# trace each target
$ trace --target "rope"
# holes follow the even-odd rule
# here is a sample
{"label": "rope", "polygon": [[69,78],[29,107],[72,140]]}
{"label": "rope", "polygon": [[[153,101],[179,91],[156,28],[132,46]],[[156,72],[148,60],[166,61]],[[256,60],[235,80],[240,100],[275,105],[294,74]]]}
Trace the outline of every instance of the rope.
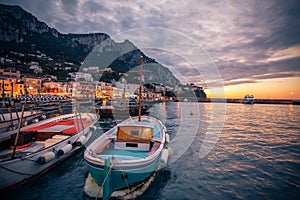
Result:
{"label": "rope", "polygon": [[109,168],[108,172],[101,185],[102,187],[100,187],[100,189],[97,194],[96,196],[96,200],[98,199],[98,196],[102,190],[102,194],[103,196],[103,186],[107,179],[112,169],[113,165],[114,165],[116,160],[115,161],[114,157],[112,157],[112,162]]}
{"label": "rope", "polygon": [[126,195],[130,194],[131,192],[132,196],[132,200],[134,196],[133,195],[133,194],[131,190],[131,187],[129,185],[125,176],[126,174],[125,175],[124,171],[120,165],[119,167],[121,171],[122,175],[122,176],[124,180],[124,181],[126,184],[129,191]]}

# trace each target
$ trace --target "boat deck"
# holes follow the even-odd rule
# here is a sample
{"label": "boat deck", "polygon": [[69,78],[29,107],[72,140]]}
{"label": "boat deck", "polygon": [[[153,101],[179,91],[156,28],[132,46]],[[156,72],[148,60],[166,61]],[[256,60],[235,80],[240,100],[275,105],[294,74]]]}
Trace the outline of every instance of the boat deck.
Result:
{"label": "boat deck", "polygon": [[[44,149],[44,144],[42,143],[32,142],[29,146],[21,149],[17,149],[16,152],[16,156],[18,156],[20,154],[25,155],[37,152],[38,151]],[[13,152],[13,150],[12,148],[8,148],[0,151],[0,161],[3,160],[7,160],[5,159],[10,158]]]}
{"label": "boat deck", "polygon": [[118,160],[122,161],[127,160],[138,160],[143,159],[149,156],[155,152],[159,147],[161,143],[162,142],[156,141],[155,140],[151,146],[151,149],[147,151],[141,150],[136,150],[118,149],[114,149],[114,145],[110,145],[110,147],[106,149],[105,149],[100,153],[98,155],[101,159],[105,160],[110,157],[112,157],[112,156]]}
{"label": "boat deck", "polygon": [[83,129],[83,127],[86,127],[90,125],[90,120],[86,118],[82,118],[82,120],[78,122],[77,123],[76,119],[69,119],[58,121],[56,121],[41,125],[28,128],[25,127],[22,131],[23,132],[46,132],[59,133],[67,135],[72,135]]}
{"label": "boat deck", "polygon": [[146,158],[148,153],[147,151],[143,151],[127,150],[112,149],[108,149],[103,151],[102,151],[100,156],[102,160],[103,159],[106,159],[113,156],[118,160],[136,160]]}
{"label": "boat deck", "polygon": [[[140,125],[142,126],[132,126],[129,122],[128,125],[118,126],[122,129],[117,129],[110,133],[105,142],[95,150],[94,156],[99,158],[103,160],[113,157],[117,160],[122,161],[139,160],[144,159],[150,156],[157,151],[161,144],[162,140],[162,135],[161,128],[156,125],[151,127]],[[151,137],[147,138],[143,137],[139,138],[134,135],[129,135],[133,132],[138,132],[134,134],[139,134],[138,131],[145,131],[145,133],[148,133],[148,128],[154,129],[152,131]],[[150,120],[144,119],[140,121],[143,122],[150,123]],[[120,135],[117,135],[117,131],[119,131]],[[140,130],[137,128],[141,128]]]}

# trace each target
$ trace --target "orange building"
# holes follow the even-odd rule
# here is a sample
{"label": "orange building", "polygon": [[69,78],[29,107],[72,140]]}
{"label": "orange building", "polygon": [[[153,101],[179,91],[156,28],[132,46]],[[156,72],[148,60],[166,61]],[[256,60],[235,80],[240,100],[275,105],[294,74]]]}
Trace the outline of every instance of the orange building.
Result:
{"label": "orange building", "polygon": [[2,80],[0,82],[0,89],[1,99],[4,95],[4,98],[12,98],[22,96],[20,95],[24,94],[24,84],[19,80],[21,79],[15,78],[2,78]]}
{"label": "orange building", "polygon": [[104,82],[101,82],[96,85],[96,98],[111,99],[113,95],[114,91],[114,89],[111,85]]}

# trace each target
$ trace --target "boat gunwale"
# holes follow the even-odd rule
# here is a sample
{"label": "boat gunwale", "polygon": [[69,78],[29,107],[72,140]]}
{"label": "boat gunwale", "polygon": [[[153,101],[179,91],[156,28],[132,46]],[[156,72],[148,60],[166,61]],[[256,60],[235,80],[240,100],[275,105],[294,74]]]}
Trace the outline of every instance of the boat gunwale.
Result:
{"label": "boat gunwale", "polygon": [[[142,116],[142,118],[147,118],[153,121],[154,121],[153,124],[157,124],[159,129],[160,129],[161,134],[160,141],[160,145],[155,152],[151,153],[148,157],[148,154],[145,158],[141,158],[134,160],[117,160],[119,161],[115,163],[115,166],[123,166],[136,164],[137,165],[141,163],[150,162],[154,161],[159,156],[163,149],[165,144],[165,134],[166,136],[165,126],[157,119],[152,117],[146,116]],[[84,159],[89,162],[98,165],[104,166],[105,164],[105,160],[100,158],[100,155],[98,155],[97,152],[93,152],[99,145],[99,143],[111,142],[111,140],[116,138],[117,137],[112,135],[116,130],[118,126],[115,126],[106,132],[91,143],[88,147],[84,153]],[[125,125],[125,123],[129,120],[133,120],[130,118],[120,123],[120,125]],[[100,153],[104,150],[103,149],[98,152]],[[97,158],[94,154],[94,153],[97,154]],[[134,117],[132,118],[137,118],[138,117]]]}

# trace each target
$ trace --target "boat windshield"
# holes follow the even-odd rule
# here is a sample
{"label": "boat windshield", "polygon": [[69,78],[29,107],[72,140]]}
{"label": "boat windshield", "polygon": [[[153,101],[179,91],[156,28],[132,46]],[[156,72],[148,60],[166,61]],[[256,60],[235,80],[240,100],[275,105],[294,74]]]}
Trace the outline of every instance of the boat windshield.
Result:
{"label": "boat windshield", "polygon": [[119,126],[118,128],[117,135],[117,139],[138,139],[151,140],[153,135],[153,130],[151,127],[135,126]]}

